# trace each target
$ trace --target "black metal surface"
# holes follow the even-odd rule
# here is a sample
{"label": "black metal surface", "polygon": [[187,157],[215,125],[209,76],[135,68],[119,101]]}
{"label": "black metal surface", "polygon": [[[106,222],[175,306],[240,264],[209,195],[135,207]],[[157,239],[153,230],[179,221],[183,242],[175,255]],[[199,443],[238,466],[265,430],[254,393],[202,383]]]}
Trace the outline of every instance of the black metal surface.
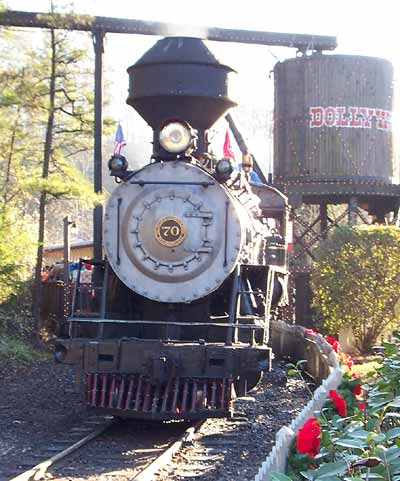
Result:
{"label": "black metal surface", "polygon": [[237,265],[232,275],[232,285],[230,294],[229,309],[229,320],[230,326],[227,330],[227,334],[226,343],[227,346],[231,346],[233,341],[234,335],[234,326],[236,318],[236,309],[240,287],[241,276],[240,275],[240,265]]}
{"label": "black metal surface", "polygon": [[136,109],[139,113],[153,129],[159,129],[164,120],[176,118],[189,123],[192,128],[202,130],[207,129],[217,121],[228,109],[237,104],[230,98],[229,89],[229,76],[233,71],[230,67],[220,64],[211,53],[202,40],[188,37],[167,37],[159,41],[140,58],[135,64],[128,68],[129,80],[129,94],[127,103]]}
{"label": "black metal surface", "polygon": [[120,227],[121,227],[120,223],[121,221],[120,216],[120,212],[122,200],[122,198],[120,198],[118,199],[117,210],[117,264],[120,265]]}
{"label": "black metal surface", "polygon": [[229,216],[229,201],[225,201],[225,217],[224,236],[224,264],[223,262],[224,267],[227,266],[227,258],[228,238]]}
{"label": "black metal surface", "polygon": [[[95,110],[94,117],[94,191],[98,194],[102,194],[102,122],[103,80],[103,64],[104,42],[104,33],[100,31],[96,31],[93,36],[93,42],[95,54],[94,101],[94,106]],[[103,208],[101,204],[95,206],[93,213],[93,228],[94,258],[99,261],[102,259],[102,228]],[[99,283],[101,275],[98,268],[94,268],[94,279],[95,283]]]}
{"label": "black metal surface", "polygon": [[[153,35],[166,36],[176,32],[188,31],[189,27],[177,24],[95,16],[81,16],[77,17],[52,14],[56,20],[52,22],[47,14],[35,12],[9,11],[0,13],[0,25],[43,28],[49,28],[55,25],[61,25],[60,18],[69,19],[68,28],[76,30],[91,31],[99,29],[104,32],[115,33]],[[193,31],[203,33],[205,39],[218,41],[291,47],[301,50],[334,50],[337,46],[336,37],[328,36],[267,32],[236,29],[227,29],[212,27],[193,27]]]}

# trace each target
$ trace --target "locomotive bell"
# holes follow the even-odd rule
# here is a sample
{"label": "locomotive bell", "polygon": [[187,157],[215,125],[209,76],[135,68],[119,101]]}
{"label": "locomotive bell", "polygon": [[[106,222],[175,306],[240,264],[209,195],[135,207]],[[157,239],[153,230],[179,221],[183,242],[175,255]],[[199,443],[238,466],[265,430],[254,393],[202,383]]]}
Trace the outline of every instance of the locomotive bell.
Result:
{"label": "locomotive bell", "polygon": [[181,119],[189,123],[194,129],[207,130],[230,108],[237,104],[230,98],[229,85],[229,79],[235,71],[229,67],[221,64],[217,60],[206,46],[203,41],[197,38],[177,37],[167,37],[159,41],[149,50],[132,66],[128,68],[129,80],[129,94],[127,103],[136,109],[139,113],[153,129],[158,129],[165,120],[171,118]]}

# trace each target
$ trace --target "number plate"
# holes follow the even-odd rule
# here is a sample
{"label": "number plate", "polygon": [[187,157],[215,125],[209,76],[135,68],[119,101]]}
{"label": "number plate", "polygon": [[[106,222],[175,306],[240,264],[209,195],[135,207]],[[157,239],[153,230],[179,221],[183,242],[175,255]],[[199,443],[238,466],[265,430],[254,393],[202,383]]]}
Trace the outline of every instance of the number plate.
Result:
{"label": "number plate", "polygon": [[185,238],[186,234],[185,230],[185,226],[181,220],[174,216],[168,216],[160,219],[154,228],[155,236],[158,242],[162,245],[168,247],[175,247],[181,244]]}

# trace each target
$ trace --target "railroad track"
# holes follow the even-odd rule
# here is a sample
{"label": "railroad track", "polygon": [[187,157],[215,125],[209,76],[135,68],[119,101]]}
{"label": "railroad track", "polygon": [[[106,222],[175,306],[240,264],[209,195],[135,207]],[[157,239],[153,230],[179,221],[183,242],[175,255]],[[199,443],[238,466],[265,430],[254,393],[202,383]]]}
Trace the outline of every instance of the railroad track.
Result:
{"label": "railroad track", "polygon": [[[117,421],[93,416],[86,421],[76,418],[75,426],[45,445],[41,440],[40,445],[21,453],[17,463],[14,456],[8,460],[1,458],[0,467],[0,481],[23,481],[39,479],[44,476],[57,481],[95,481],[107,479],[122,481],[213,481],[217,479],[236,481],[253,478],[258,468],[273,445],[275,433],[282,425],[287,423],[303,406],[308,397],[303,385],[295,380],[286,378],[285,370],[278,366],[250,397],[235,399],[234,404],[234,417],[230,419],[210,418],[200,425],[172,422],[162,424],[131,420]],[[10,469],[12,463],[18,470],[9,476],[4,476],[6,463]],[[79,444],[74,451],[69,449],[91,435],[90,442]],[[109,425],[101,432],[96,434],[109,420]],[[62,455],[66,450],[69,456]]]}
{"label": "railroad track", "polygon": [[[62,436],[51,442],[37,452],[27,456],[25,459],[21,459],[17,467],[10,469],[9,473],[0,473],[0,480],[15,481],[27,481],[41,479],[44,477],[49,468],[100,435],[118,421],[112,417],[102,417],[92,416],[86,420],[78,427],[73,427]],[[15,470],[29,466],[28,470],[15,474]],[[37,465],[37,458],[42,459]]]}
{"label": "railroad track", "polygon": [[[158,471],[165,468],[172,458],[181,449],[193,440],[194,434],[204,421],[193,423],[177,423],[170,429],[164,427],[164,435],[160,439],[156,435],[155,442],[151,443],[152,431],[158,434],[160,433],[159,424],[122,422],[115,418],[97,418],[88,421],[78,428],[73,428],[62,438],[54,442],[35,456],[44,458],[44,451],[56,453],[33,466],[32,457],[21,462],[20,466],[30,465],[29,469],[11,477],[0,477],[1,481],[35,481],[45,478],[48,473],[54,479],[62,479],[66,477],[87,475],[89,470],[94,477],[102,471],[100,459],[105,459],[108,472],[114,463],[119,471],[114,471],[114,474],[118,474],[130,481],[151,481]],[[118,425],[123,430],[127,431],[126,426],[134,427],[132,434],[137,434],[137,430],[142,431],[148,431],[150,443],[145,448],[142,441],[138,443],[134,435],[128,445],[125,438],[119,446],[114,438],[104,440],[105,448],[101,446],[99,439],[114,427],[117,432],[114,437],[118,438]],[[89,447],[87,443],[97,441],[98,446]],[[78,450],[85,451],[77,457]],[[79,436],[78,440],[71,441],[75,436]],[[116,455],[117,450],[121,451],[121,456]],[[71,459],[75,456],[75,461]]]}
{"label": "railroad track", "polygon": [[234,418],[222,420],[215,419],[211,419],[204,423],[192,438],[190,443],[188,443],[181,448],[169,463],[164,464],[158,472],[158,477],[159,481],[187,481],[191,479],[198,481],[208,481],[218,479],[223,479],[225,475],[229,475],[230,467],[229,456],[228,452],[234,447],[244,451],[252,448],[252,443],[247,439],[242,439],[242,428],[248,425],[248,421],[246,417],[242,416],[235,416]]}

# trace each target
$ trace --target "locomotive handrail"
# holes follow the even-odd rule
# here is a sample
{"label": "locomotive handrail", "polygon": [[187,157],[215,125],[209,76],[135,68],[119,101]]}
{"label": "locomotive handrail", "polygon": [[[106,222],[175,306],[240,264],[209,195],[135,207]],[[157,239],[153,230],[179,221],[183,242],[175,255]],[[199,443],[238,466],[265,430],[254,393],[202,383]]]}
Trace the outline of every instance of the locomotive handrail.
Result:
{"label": "locomotive handrail", "polygon": [[[109,323],[130,324],[136,324],[159,325],[171,325],[184,326],[189,328],[195,326],[225,327],[231,327],[232,325],[228,323],[220,323],[222,322],[214,323],[210,322],[204,323],[192,322],[188,323],[176,321],[152,321],[130,320],[109,319],[87,318],[71,318],[68,322],[83,322]],[[244,324],[234,324],[234,327],[253,330],[255,329],[259,330],[264,329],[264,326]]]}
{"label": "locomotive handrail", "polygon": [[143,186],[147,184],[152,185],[200,185],[204,187],[215,185],[215,182],[207,181],[200,182],[192,181],[189,182],[185,181],[151,181],[139,180],[137,181],[132,181],[128,182],[131,184],[135,184],[141,186]]}

